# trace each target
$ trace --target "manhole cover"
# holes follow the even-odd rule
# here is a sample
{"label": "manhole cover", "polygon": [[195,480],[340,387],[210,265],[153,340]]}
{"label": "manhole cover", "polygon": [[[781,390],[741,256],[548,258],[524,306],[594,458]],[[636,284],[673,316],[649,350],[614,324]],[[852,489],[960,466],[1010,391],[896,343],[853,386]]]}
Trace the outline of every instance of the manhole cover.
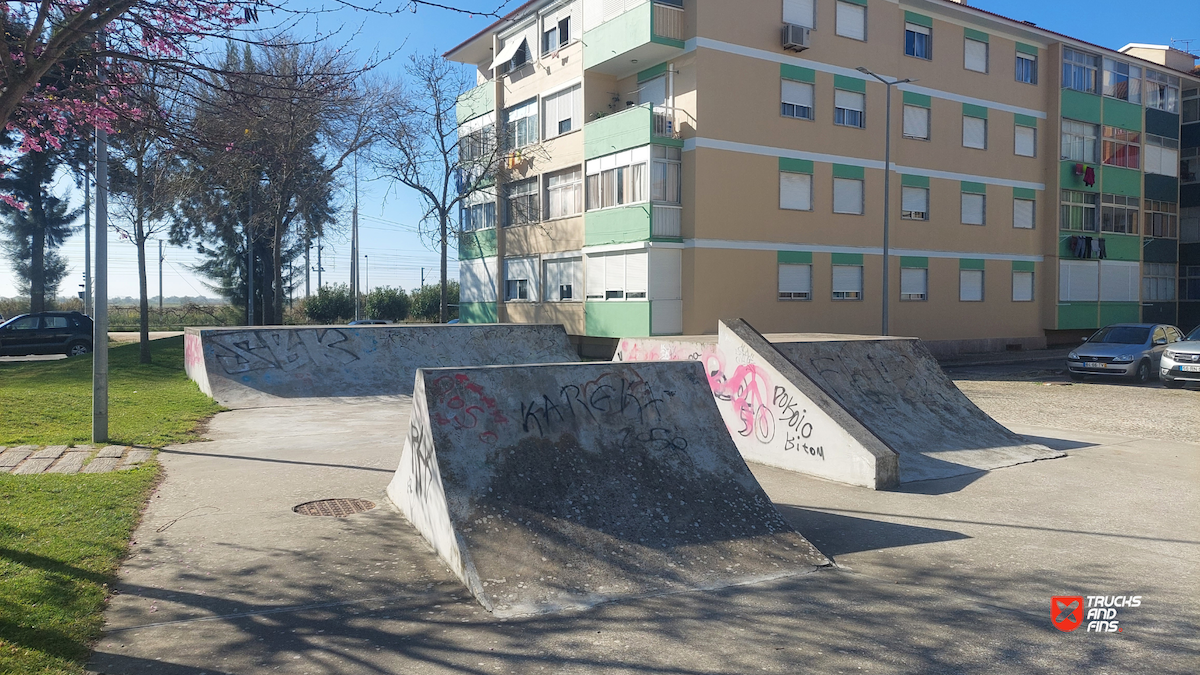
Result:
{"label": "manhole cover", "polygon": [[367,511],[375,508],[375,504],[367,500],[359,499],[343,499],[339,498],[313,501],[294,506],[293,511],[301,515],[342,517]]}

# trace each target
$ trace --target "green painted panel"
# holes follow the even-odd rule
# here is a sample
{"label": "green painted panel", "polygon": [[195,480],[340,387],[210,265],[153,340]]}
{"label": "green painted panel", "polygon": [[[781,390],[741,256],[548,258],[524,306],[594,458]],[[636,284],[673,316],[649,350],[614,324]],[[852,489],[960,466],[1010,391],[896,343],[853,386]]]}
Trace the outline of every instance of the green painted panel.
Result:
{"label": "green painted panel", "polygon": [[591,159],[624,150],[649,144],[651,140],[652,130],[652,114],[649,106],[638,106],[600,118],[585,125],[584,142],[585,159]]}
{"label": "green painted panel", "polygon": [[901,268],[919,268],[924,269],[928,268],[928,257],[901,256],[900,263]]}
{"label": "green painted panel", "polygon": [[834,178],[843,178],[863,180],[865,175],[865,171],[863,167],[835,163],[832,166],[832,173]]}
{"label": "green painted panel", "polygon": [[1101,233],[1105,243],[1105,248],[1107,259],[1125,261],[1140,261],[1142,256],[1142,250],[1141,237],[1134,235],[1128,235],[1109,233]]}
{"label": "green painted panel", "polygon": [[661,64],[639,72],[636,80],[640,83],[657,77],[666,73],[669,64],[665,62]]}
{"label": "green painted panel", "polygon": [[1179,201],[1179,185],[1177,179],[1169,176],[1154,174],[1145,174],[1145,198],[1162,201],[1175,202]]}
{"label": "green painted panel", "polygon": [[1135,323],[1141,321],[1140,312],[1140,303],[1135,303],[1101,302],[1099,308],[1099,324],[1102,326],[1114,323]]}
{"label": "green painted panel", "polygon": [[777,251],[777,262],[789,264],[812,264],[812,253],[799,251]]}
{"label": "green painted panel", "polygon": [[497,323],[497,309],[495,303],[461,303],[459,306],[459,317],[460,323]]}
{"label": "green painted panel", "polygon": [[1142,127],[1142,106],[1111,98],[1106,97],[1102,98],[1103,125],[1117,127],[1130,130],[1141,131]]}
{"label": "green painted panel", "polygon": [[929,108],[931,108],[931,96],[905,91],[903,94],[903,104]]}
{"label": "green painted panel", "polygon": [[909,11],[905,11],[904,16],[906,22],[930,28],[933,28],[933,21],[931,17],[913,12]]}
{"label": "green painted panel", "polygon": [[1038,54],[1038,49],[1036,46],[1018,42],[1016,42],[1016,52],[1021,53],[1028,54],[1036,57]]}
{"label": "green painted panel", "polygon": [[959,259],[959,264],[960,270],[985,270],[985,260],[981,259]]}
{"label": "green painted panel", "polygon": [[1032,261],[1012,261],[1012,271],[1017,272],[1035,272],[1035,263]]}
{"label": "green painted panel", "polygon": [[780,74],[783,79],[809,83],[815,83],[815,71],[812,69],[786,64],[780,64]]}
{"label": "green painted panel", "polygon": [[[1151,108],[1147,108],[1145,112],[1145,132],[1175,139],[1180,138],[1180,116],[1176,114]],[[1185,142],[1184,147],[1190,147]]]}
{"label": "green painted panel", "polygon": [[863,6],[867,6],[868,4],[867,0],[838,0],[842,1]]}
{"label": "green painted panel", "polygon": [[1061,330],[1070,329],[1096,329],[1100,327],[1098,320],[1098,303],[1060,303],[1058,307],[1057,328]]}
{"label": "green painted panel", "polygon": [[494,228],[460,233],[458,251],[460,260],[475,259],[486,257],[495,256],[497,252],[497,232]]}
{"label": "green painted panel", "polygon": [[866,93],[866,81],[863,79],[835,74],[834,79],[835,88],[850,91],[862,93]]}
{"label": "green painted panel", "polygon": [[810,160],[805,160],[780,157],[779,160],[779,170],[787,172],[810,174],[814,173],[814,163]]}
{"label": "green painted panel", "polygon": [[1014,198],[1031,200],[1036,199],[1036,190],[1027,188],[1021,188],[1013,187],[1013,194]]}
{"label": "green painted panel", "polygon": [[964,36],[965,38],[987,43],[989,42],[989,34],[970,28],[964,27]]}
{"label": "green painted panel", "polygon": [[1061,92],[1061,107],[1062,117],[1074,120],[1096,123],[1101,123],[1101,111],[1102,101],[1100,96],[1063,88]]}
{"label": "green painted panel", "polygon": [[926,176],[919,176],[906,174],[902,174],[901,179],[902,186],[928,188],[930,187],[930,179]]}
{"label": "green painted panel", "polygon": [[837,253],[832,253],[831,256],[832,264],[837,265],[863,265],[863,254]]}
{"label": "green painted panel", "polygon": [[[1083,181],[1083,175],[1075,175],[1075,168],[1076,162],[1068,161],[1063,161],[1060,165],[1060,186],[1064,189],[1077,190],[1091,192],[1100,192],[1100,181],[1098,175],[1096,183],[1089,187]],[[1099,171],[1099,167],[1092,165],[1085,165],[1093,168]]]}
{"label": "green painted panel", "polygon": [[977,194],[986,194],[986,184],[977,182],[965,181],[961,181],[960,186],[961,192]]}
{"label": "green painted panel", "polygon": [[1036,128],[1038,125],[1038,118],[1031,116],[1019,114],[1014,114],[1014,121],[1017,126],[1031,127]]}
{"label": "green painted panel", "polygon": [[458,97],[456,107],[456,116],[458,125],[492,111],[494,107],[494,82],[486,82],[474,88],[469,90]]}
{"label": "green painted panel", "polygon": [[1147,238],[1144,243],[1143,248],[1143,259],[1146,262],[1163,263],[1178,263],[1180,246],[1175,239],[1157,238]]}
{"label": "green painted panel", "polygon": [[585,216],[585,246],[593,246],[649,240],[651,232],[651,210],[648,204],[643,203],[634,205],[587,212]]}
{"label": "green painted panel", "polygon": [[1108,166],[1104,166],[1101,170],[1101,184],[1103,192],[1117,195],[1137,197],[1141,196],[1141,172],[1137,170]]}
{"label": "green painted panel", "polygon": [[962,106],[962,114],[965,116],[986,119],[988,118],[988,110],[985,106],[963,103]]}
{"label": "green painted panel", "polygon": [[646,301],[609,301],[607,302],[586,302],[584,307],[585,317],[585,331],[588,336],[607,337],[645,337],[650,335],[650,303]]}
{"label": "green painted panel", "polygon": [[587,32],[583,36],[584,52],[583,65],[584,71],[625,54],[642,45],[653,41],[652,30],[652,2],[646,2],[631,9]]}

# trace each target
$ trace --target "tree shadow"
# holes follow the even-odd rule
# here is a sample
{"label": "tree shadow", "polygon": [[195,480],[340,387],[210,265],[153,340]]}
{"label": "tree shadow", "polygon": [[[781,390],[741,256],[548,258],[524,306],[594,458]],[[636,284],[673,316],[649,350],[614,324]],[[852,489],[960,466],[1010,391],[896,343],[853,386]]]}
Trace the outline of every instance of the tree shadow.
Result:
{"label": "tree shadow", "polygon": [[775,505],[791,524],[826,555],[834,557],[850,553],[964,539],[971,537],[956,531],[906,525],[831,513],[784,504]]}

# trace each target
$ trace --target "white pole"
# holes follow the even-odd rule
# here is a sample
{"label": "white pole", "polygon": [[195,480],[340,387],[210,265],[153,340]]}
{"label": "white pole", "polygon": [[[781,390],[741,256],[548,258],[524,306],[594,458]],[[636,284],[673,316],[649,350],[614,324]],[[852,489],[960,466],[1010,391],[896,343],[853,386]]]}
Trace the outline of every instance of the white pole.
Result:
{"label": "white pole", "polygon": [[96,129],[96,186],[95,299],[93,349],[93,387],[92,438],[94,443],[106,443],[108,439],[108,307],[107,282],[107,133],[101,128]]}

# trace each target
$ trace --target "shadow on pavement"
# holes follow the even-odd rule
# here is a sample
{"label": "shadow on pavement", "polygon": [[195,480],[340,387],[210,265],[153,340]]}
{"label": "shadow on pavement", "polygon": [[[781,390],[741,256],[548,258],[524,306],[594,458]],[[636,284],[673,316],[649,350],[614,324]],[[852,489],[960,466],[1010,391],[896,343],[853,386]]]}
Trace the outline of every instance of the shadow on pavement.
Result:
{"label": "shadow on pavement", "polygon": [[776,504],[787,521],[800,532],[823,553],[831,557],[857,552],[971,538],[956,531],[899,524],[820,511],[783,504]]}

